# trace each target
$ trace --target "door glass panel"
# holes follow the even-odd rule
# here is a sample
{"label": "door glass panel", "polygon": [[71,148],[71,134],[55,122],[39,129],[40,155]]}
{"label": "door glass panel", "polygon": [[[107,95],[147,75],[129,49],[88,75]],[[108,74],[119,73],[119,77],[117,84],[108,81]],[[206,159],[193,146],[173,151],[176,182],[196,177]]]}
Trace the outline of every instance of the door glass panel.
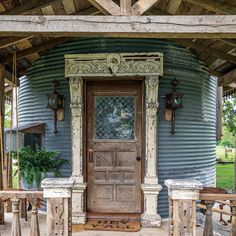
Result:
{"label": "door glass panel", "polygon": [[135,109],[135,96],[95,96],[95,139],[108,139],[129,140],[134,139]]}

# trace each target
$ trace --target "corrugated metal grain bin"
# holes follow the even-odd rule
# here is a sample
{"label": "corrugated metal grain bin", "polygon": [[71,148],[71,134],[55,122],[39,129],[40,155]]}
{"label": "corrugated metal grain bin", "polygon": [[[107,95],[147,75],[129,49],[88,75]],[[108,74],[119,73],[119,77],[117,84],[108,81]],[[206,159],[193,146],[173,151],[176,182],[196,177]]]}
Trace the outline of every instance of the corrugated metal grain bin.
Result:
{"label": "corrugated metal grain bin", "polygon": [[[205,67],[191,51],[174,43],[162,40],[152,39],[121,39],[92,38],[88,39],[77,39],[63,44],[48,52],[43,56],[31,67],[27,76],[21,80],[20,93],[19,113],[20,125],[30,122],[46,122],[45,135],[45,148],[59,151],[62,157],[71,161],[71,150],[70,103],[68,82],[64,77],[64,54],[95,53],[126,52],[162,52],[164,55],[164,75],[160,82],[159,94],[160,94],[159,100],[160,104],[159,110],[158,141],[158,172],[159,180],[163,187],[159,197],[159,209],[162,217],[166,217],[168,214],[167,190],[164,186],[163,181],[170,178],[192,178],[197,179],[208,185],[213,185],[215,181],[216,113],[216,91],[217,85],[215,80],[209,76]],[[183,103],[184,108],[176,111],[176,133],[173,137],[170,133],[171,123],[164,120],[164,101],[163,96],[173,90],[170,81],[176,77],[180,82],[177,90],[184,93]],[[56,136],[53,132],[53,112],[46,108],[47,104],[47,95],[54,90],[50,83],[55,79],[59,80],[61,84],[58,91],[65,96],[65,120],[57,123],[59,132]],[[63,176],[70,176],[71,172],[70,165],[62,168]]]}

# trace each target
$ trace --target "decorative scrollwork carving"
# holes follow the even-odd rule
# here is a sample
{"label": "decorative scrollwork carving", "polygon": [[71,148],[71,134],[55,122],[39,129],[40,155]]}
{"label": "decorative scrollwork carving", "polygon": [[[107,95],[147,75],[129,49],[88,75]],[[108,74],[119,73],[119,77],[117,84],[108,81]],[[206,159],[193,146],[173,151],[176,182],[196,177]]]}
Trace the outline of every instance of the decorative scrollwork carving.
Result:
{"label": "decorative scrollwork carving", "polygon": [[113,54],[78,54],[77,56],[73,55],[67,55],[65,61],[65,71],[66,77],[81,76],[105,76],[118,75],[122,76],[143,75],[143,76],[150,75],[162,75],[163,71],[163,63],[162,54],[158,53],[122,53],[118,54],[111,53]]}

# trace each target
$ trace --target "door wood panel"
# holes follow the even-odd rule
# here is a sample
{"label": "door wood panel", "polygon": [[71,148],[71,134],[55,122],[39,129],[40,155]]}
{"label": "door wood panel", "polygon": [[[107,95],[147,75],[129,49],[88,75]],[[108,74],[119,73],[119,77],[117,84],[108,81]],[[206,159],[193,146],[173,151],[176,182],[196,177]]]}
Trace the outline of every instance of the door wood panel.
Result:
{"label": "door wood panel", "polygon": [[88,185],[87,192],[87,209],[89,212],[106,213],[141,213],[141,169],[142,161],[136,158],[142,154],[141,146],[142,116],[142,81],[89,81],[86,85],[86,117],[87,121],[86,130],[87,137],[86,141],[87,180]]}

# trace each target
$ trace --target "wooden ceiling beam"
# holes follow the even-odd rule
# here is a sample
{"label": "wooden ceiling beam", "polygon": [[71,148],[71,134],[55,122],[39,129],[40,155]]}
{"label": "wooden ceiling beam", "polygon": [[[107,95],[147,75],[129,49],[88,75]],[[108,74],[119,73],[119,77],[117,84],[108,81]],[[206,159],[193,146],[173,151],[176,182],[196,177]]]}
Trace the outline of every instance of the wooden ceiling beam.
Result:
{"label": "wooden ceiling beam", "polygon": [[111,0],[87,0],[98,9],[105,15],[109,14],[112,15],[120,15],[121,13],[120,8],[116,3]]}
{"label": "wooden ceiling beam", "polygon": [[29,0],[31,1],[27,1],[24,3],[5,12],[2,12],[1,15],[14,15],[30,13],[31,12],[48,6],[53,4],[57,2],[61,2],[63,0]]}
{"label": "wooden ceiling beam", "polygon": [[[19,59],[28,56],[32,54],[41,52],[47,50],[51,49],[57,45],[65,42],[69,40],[69,38],[58,38],[49,41],[45,43],[40,44],[24,50],[17,52],[16,55],[17,59]],[[1,63],[3,64],[7,64],[11,62],[12,62],[13,58],[12,55],[9,55],[9,56],[2,58]]]}
{"label": "wooden ceiling beam", "polygon": [[33,36],[28,36],[30,37],[18,37],[4,38],[0,40],[0,49],[13,45],[17,43],[28,39],[32,37]]}
{"label": "wooden ceiling beam", "polygon": [[230,55],[220,50],[206,46],[199,44],[189,40],[181,39],[179,39],[173,40],[185,46],[195,50],[198,52],[202,52],[210,54],[210,55],[214,55],[226,61],[231,62],[231,63],[236,64],[236,57],[232,55]]}
{"label": "wooden ceiling beam", "polygon": [[99,36],[112,37],[132,37],[169,38],[218,38],[236,38],[236,16],[211,16],[207,15],[201,16],[121,16],[89,16],[67,15],[61,16],[57,15],[51,16],[28,16],[1,16],[0,21],[0,36],[29,36],[33,35],[61,37],[70,37],[87,36],[95,37]]}
{"label": "wooden ceiling beam", "polygon": [[224,75],[219,78],[219,86],[224,86],[222,87],[228,86],[234,88],[236,88],[236,69],[233,70]]}
{"label": "wooden ceiling beam", "polygon": [[132,7],[132,13],[130,14],[135,15],[141,15],[145,13],[147,11],[153,7],[154,7],[155,4],[161,0],[148,0],[150,1],[144,0],[140,0],[136,2]]}
{"label": "wooden ceiling beam", "polygon": [[208,10],[219,13],[223,14],[227,14],[234,15],[236,14],[236,7],[233,6],[226,3],[222,3],[218,1],[214,0],[184,0],[193,4],[194,4],[198,5]]}

